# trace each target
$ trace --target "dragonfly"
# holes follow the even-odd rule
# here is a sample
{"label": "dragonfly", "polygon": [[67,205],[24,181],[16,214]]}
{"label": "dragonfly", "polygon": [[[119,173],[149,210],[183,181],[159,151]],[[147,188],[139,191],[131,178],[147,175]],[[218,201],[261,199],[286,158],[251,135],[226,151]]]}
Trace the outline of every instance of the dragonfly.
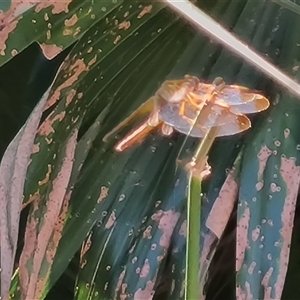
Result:
{"label": "dragonfly", "polygon": [[217,77],[212,83],[205,83],[195,76],[185,75],[183,79],[169,80],[165,80],[154,95],[145,102],[111,131],[103,137],[103,141],[107,141],[112,136],[131,123],[144,116],[143,120],[115,144],[114,149],[117,152],[122,152],[131,147],[142,142],[152,131],[157,130],[161,135],[170,137],[175,130],[186,135],[202,139],[211,128],[217,129],[216,133],[216,137],[232,135],[243,132],[251,127],[251,120],[245,115],[265,111],[270,105],[269,100],[258,91],[239,85],[226,85],[224,81],[221,77]]}

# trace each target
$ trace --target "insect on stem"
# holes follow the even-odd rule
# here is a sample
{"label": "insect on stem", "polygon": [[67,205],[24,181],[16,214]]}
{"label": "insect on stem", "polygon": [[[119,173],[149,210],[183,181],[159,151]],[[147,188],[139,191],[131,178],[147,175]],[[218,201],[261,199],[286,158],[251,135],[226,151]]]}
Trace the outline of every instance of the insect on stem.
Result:
{"label": "insect on stem", "polygon": [[194,154],[193,159],[195,161],[196,165],[196,167],[200,165],[198,164],[201,164],[202,160],[206,159],[206,158],[211,147],[214,141],[217,136],[218,131],[218,127],[211,127],[207,132]]}
{"label": "insect on stem", "polygon": [[194,156],[193,156],[191,161],[186,165],[186,169],[193,174],[191,175],[197,177],[201,180],[205,177],[210,174],[210,168],[207,163],[208,153],[218,133],[218,127],[211,127],[207,132],[195,152]]}

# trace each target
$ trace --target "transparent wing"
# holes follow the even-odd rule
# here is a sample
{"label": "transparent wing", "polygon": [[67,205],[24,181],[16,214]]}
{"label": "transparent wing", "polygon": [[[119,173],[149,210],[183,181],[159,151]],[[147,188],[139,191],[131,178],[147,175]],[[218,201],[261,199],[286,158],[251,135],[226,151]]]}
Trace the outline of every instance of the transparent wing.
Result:
{"label": "transparent wing", "polygon": [[259,112],[265,110],[269,107],[270,104],[268,99],[265,97],[259,94],[256,94],[254,100],[250,102],[244,103],[237,105],[233,105],[229,107],[230,111],[236,114],[247,114]]}
{"label": "transparent wing", "polygon": [[[251,127],[251,123],[247,116],[243,115],[239,115],[237,116],[236,117],[236,122],[227,123],[226,125],[222,126],[215,126],[219,128],[218,129],[217,137],[224,136],[228,136],[240,133],[250,128]],[[199,127],[196,124],[191,131],[191,133],[189,128],[185,127],[186,128],[179,128],[176,126],[174,126],[174,129],[184,134],[188,135],[188,134],[193,137],[198,137],[203,138],[207,132],[209,128],[205,128]]]}
{"label": "transparent wing", "polygon": [[[194,137],[203,137],[208,129],[214,126],[220,127],[220,131],[218,132],[218,136],[229,135],[238,133],[248,129],[251,125],[250,121],[245,115],[237,115],[225,108],[210,103],[203,107],[200,113],[195,108],[187,104],[185,108],[185,115],[180,117],[179,112],[180,105],[168,104],[162,107],[160,111],[160,117],[162,121],[169,125],[174,127],[175,130],[185,134],[189,134]],[[195,125],[193,126],[195,120],[196,120],[198,113],[200,114]]]}
{"label": "transparent wing", "polygon": [[229,105],[237,105],[247,103],[255,100],[257,94],[248,90],[249,89],[237,86],[225,86],[222,90],[218,92],[215,98],[218,101],[223,102]]}

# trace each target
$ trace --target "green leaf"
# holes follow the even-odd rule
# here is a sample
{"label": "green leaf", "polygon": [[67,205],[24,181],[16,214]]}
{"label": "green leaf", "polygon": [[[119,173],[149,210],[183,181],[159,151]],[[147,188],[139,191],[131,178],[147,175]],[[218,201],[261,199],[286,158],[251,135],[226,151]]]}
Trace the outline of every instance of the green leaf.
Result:
{"label": "green leaf", "polygon": [[[138,95],[142,91],[147,90],[143,82],[147,82],[153,70],[160,66],[156,76],[165,76],[178,56],[184,49],[191,36],[184,24],[176,22],[176,18],[164,11],[160,13],[162,6],[158,4],[134,3],[130,2],[127,7],[122,7],[117,13],[113,12],[108,17],[109,24],[100,22],[86,33],[73,49],[62,66],[53,85],[48,101],[48,107],[58,104],[40,127],[35,142],[38,151],[32,155],[32,161],[29,167],[24,203],[33,203],[40,202],[41,208],[43,201],[47,205],[47,195],[50,191],[52,179],[56,177],[55,165],[59,171],[58,154],[58,148],[65,144],[70,132],[78,126],[86,111],[99,114],[103,108],[109,104],[113,95],[117,104],[118,97],[130,97],[126,82],[130,77],[131,83],[142,81],[138,86],[139,91],[131,90],[132,95]],[[126,163],[128,156],[118,158],[113,154],[106,150],[107,146],[101,140],[106,130],[102,128],[93,145],[92,153],[97,149],[97,155],[93,156],[89,155],[85,162],[81,171],[79,180],[75,187],[71,183],[68,195],[72,195],[67,221],[51,273],[51,280],[56,281],[96,221],[107,210],[107,201],[101,201],[103,196],[110,185],[119,186],[114,168],[121,170]],[[124,18],[124,14],[130,28],[116,26],[114,20]],[[35,216],[39,222],[38,229],[42,230],[44,222],[42,215],[37,216],[34,208],[29,219]],[[84,126],[94,120],[93,116],[90,112],[84,120]],[[65,239],[75,228],[79,229],[73,240]],[[86,154],[77,152],[76,160],[83,162]],[[86,180],[90,181],[90,178],[95,178],[95,183],[86,190]],[[178,42],[178,32],[187,31],[184,39]],[[44,283],[47,279],[47,274],[39,273],[39,280]],[[52,262],[48,260],[43,268],[49,270]],[[133,173],[133,178],[128,183],[130,188],[136,177]],[[26,267],[30,270],[34,265],[28,261]],[[145,71],[142,76],[137,72],[138,68]],[[153,69],[145,67],[152,61]],[[111,56],[118,57],[112,64]],[[73,172],[76,181],[78,169]],[[88,202],[83,201],[82,195],[88,198]],[[154,22],[145,25],[152,17]],[[117,195],[110,193],[113,201]],[[172,53],[166,61],[166,53]],[[149,91],[153,92],[153,87],[147,87]],[[19,291],[13,290],[11,292],[17,295]],[[47,293],[42,287],[39,292]],[[113,119],[104,125],[112,124]],[[114,172],[108,172],[112,166]],[[94,130],[95,136],[99,127]],[[164,57],[164,65],[162,65],[162,57]],[[64,216],[59,223],[64,222]],[[178,46],[174,52],[174,45]],[[106,30],[106,35],[101,34]],[[154,153],[150,151],[150,157]],[[173,23],[177,25],[172,28]],[[82,167],[77,163],[78,168]]]}
{"label": "green leaf", "polygon": [[271,1],[279,5],[283,8],[287,9],[299,15],[300,15],[300,9],[299,4],[293,2],[289,0],[273,0]]}
{"label": "green leaf", "polygon": [[16,252],[19,227],[20,213],[22,206],[22,196],[26,175],[27,167],[29,163],[35,136],[46,101],[49,94],[49,90],[47,90],[44,96],[35,108],[25,124],[20,130],[13,140],[9,145],[6,150],[1,161],[0,170],[0,182],[1,234],[1,297],[6,298],[9,291],[11,277],[13,272],[14,260]]}
{"label": "green leaf", "polygon": [[[79,40],[60,70],[53,87],[47,105],[55,109],[42,125],[35,141],[40,151],[33,154],[27,175],[24,204],[37,202],[33,195],[47,195],[52,184],[38,185],[47,177],[48,165],[59,168],[57,154],[59,147],[65,144],[71,132],[81,124],[73,169],[71,175],[67,194],[70,198],[70,205],[62,221],[64,227],[55,256],[53,266],[48,265],[46,270],[51,270],[50,279],[43,291],[42,299],[65,270],[69,262],[82,244],[80,267],[76,284],[76,298],[91,298],[151,297],[165,278],[172,278],[165,287],[166,298],[175,300],[184,298],[186,208],[185,210],[187,176],[175,169],[175,160],[185,139],[176,134],[171,140],[152,135],[140,146],[121,154],[112,153],[112,147],[116,141],[102,142],[102,137],[155,92],[164,79],[180,77],[187,73],[194,74],[205,79],[223,75],[226,82],[243,84],[252,88],[265,89],[265,81],[260,74],[226,51],[210,42],[208,38],[196,35],[191,28],[158,3],[124,2],[125,4],[108,13],[104,20],[98,20]],[[298,50],[283,42],[287,31],[294,41],[299,32],[291,25],[293,20],[289,12],[281,10],[271,2],[220,1],[207,10],[245,40],[260,51],[268,54],[270,60],[285,65],[289,55],[297,60],[288,64],[289,72],[298,64]],[[211,260],[215,245],[222,233],[216,238],[205,222],[226,177],[225,169],[231,166],[238,152],[237,146],[241,136],[222,139],[216,143],[210,158],[213,168],[213,179],[204,186],[206,194],[202,202],[201,230],[202,259]],[[189,157],[198,141],[189,138],[181,156]],[[249,167],[255,168],[257,161],[256,152],[249,146],[247,156]],[[243,290],[245,283],[245,269],[238,274],[238,284]],[[15,276],[11,294],[18,298],[18,276]],[[253,181],[243,179],[241,190],[246,191],[249,185],[256,187]],[[141,18],[137,18],[149,4],[153,7]],[[254,275],[251,282],[256,282],[261,274]],[[39,227],[43,227],[43,220],[39,214]],[[251,135],[246,134],[244,141],[246,145]],[[265,269],[269,266],[267,259],[262,265]],[[43,284],[48,278],[41,273]]]}
{"label": "green leaf", "polygon": [[[256,298],[260,297],[281,298],[287,270],[292,232],[293,221],[300,179],[299,157],[299,143],[298,124],[299,106],[298,99],[290,96],[285,92],[275,91],[276,98],[275,105],[269,112],[255,137],[249,141],[246,148],[241,176],[238,211],[237,244],[237,295],[247,295]],[[298,46],[299,38],[295,31],[286,39],[279,56],[279,62],[284,64],[285,70],[294,74],[300,52]],[[290,12],[281,15],[282,19],[292,16]],[[294,55],[287,57],[287,52]]]}
{"label": "green leaf", "polygon": [[241,178],[241,184],[239,198],[238,220],[237,235],[239,243],[237,245],[237,273],[238,294],[249,295],[254,298],[263,297],[280,298],[287,269],[295,208],[300,180],[300,156],[299,152],[300,136],[298,132],[298,125],[299,105],[295,100],[284,93],[279,99],[280,103],[274,107],[253,141],[246,147]]}
{"label": "green leaf", "polygon": [[199,272],[200,274],[199,261],[200,235],[201,231],[200,225],[201,213],[201,179],[194,177],[191,173],[189,180],[189,191],[187,199],[187,237],[186,241],[187,245],[186,256],[186,266],[185,289],[185,299],[199,299],[199,294],[202,295],[202,285],[199,289]]}
{"label": "green leaf", "polygon": [[11,1],[1,1],[0,6],[0,26],[1,30],[0,37],[0,66],[23,50],[33,42],[37,41],[40,45],[45,56],[49,59],[51,59],[74,42],[82,37],[88,29],[101,20],[105,20],[107,15],[118,8],[123,2],[122,0],[102,1],[104,0],[96,1],[91,0],[79,1],[75,0],[57,1],[44,1],[41,0],[29,2]]}
{"label": "green leaf", "polygon": [[69,199],[66,193],[73,165],[75,148],[78,132],[78,128],[75,128],[65,142],[60,145],[60,149],[57,149],[55,153],[56,158],[55,162],[55,166],[48,165],[48,173],[44,181],[38,183],[41,185],[47,185],[47,192],[36,201],[32,205],[26,226],[24,247],[20,258],[19,269],[22,298],[40,299],[42,293],[49,276],[63,227],[67,212]]}

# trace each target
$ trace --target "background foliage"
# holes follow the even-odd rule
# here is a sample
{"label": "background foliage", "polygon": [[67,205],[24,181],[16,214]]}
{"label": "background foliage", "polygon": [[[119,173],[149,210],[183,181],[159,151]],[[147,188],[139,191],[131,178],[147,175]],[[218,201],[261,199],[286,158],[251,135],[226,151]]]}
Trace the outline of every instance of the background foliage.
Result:
{"label": "background foliage", "polygon": [[[220,75],[229,83],[237,83],[263,91],[273,104],[269,112],[253,118],[253,130],[241,135],[219,139],[215,144],[210,157],[214,175],[205,183],[205,194],[202,211],[202,261],[205,267],[210,265],[206,287],[207,299],[234,299],[237,291],[241,296],[256,299],[278,299],[283,291],[282,299],[298,299],[298,285],[294,279],[299,277],[297,253],[299,245],[298,214],[294,217],[299,181],[299,167],[298,100],[271,82],[260,73],[195,30],[186,22],[158,2],[106,1],[70,1],[63,6],[50,2],[23,7],[24,13],[16,15],[16,2],[12,1],[0,16],[2,26],[12,32],[5,40],[5,55],[0,55],[3,65],[0,70],[1,115],[0,122],[2,154],[54,78],[59,66],[34,143],[37,148],[32,155],[25,182],[23,205],[31,203],[22,210],[16,264],[20,261],[20,276],[37,274],[36,293],[48,299],[60,298],[97,299],[150,299],[182,299],[184,294],[186,174],[176,167],[175,161],[185,138],[177,133],[171,140],[153,134],[140,146],[120,155],[111,151],[116,139],[104,144],[102,137],[150,96],[165,79],[180,77],[188,73],[210,80]],[[300,42],[298,32],[299,16],[271,2],[243,1],[198,1],[197,5],[246,42],[292,76],[298,78]],[[60,188],[54,183],[64,173],[68,147],[75,137],[77,141],[70,178],[66,184],[67,194],[50,194]],[[29,247],[35,243],[46,246],[40,267],[36,263],[36,249]],[[198,141],[190,137],[184,145],[183,157],[189,157]],[[11,296],[20,299],[19,273],[15,274],[11,288]],[[219,227],[216,215],[210,214],[212,207],[222,209],[224,223]],[[57,222],[51,223],[46,216],[55,207]],[[11,60],[13,55],[24,49],[36,40],[42,47],[33,44]],[[51,226],[49,238],[44,237],[44,228]],[[235,161],[235,173],[226,174]],[[290,256],[289,251],[292,232],[293,236]],[[235,277],[236,259],[238,271]],[[44,55],[55,58],[47,60]]]}

